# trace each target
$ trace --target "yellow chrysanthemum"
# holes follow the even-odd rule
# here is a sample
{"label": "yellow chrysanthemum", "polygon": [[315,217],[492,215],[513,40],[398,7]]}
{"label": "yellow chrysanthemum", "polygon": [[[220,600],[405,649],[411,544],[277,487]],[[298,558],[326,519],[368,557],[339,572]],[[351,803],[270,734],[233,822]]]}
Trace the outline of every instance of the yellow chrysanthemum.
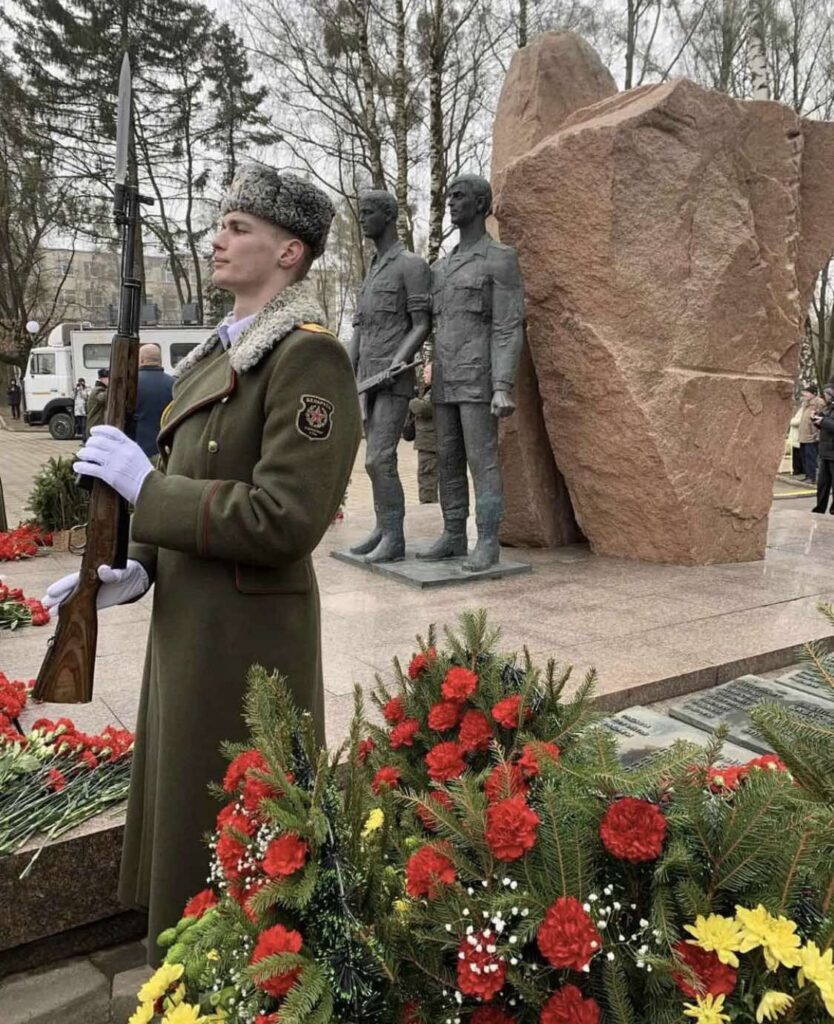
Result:
{"label": "yellow chrysanthemum", "polygon": [[129,1019],[128,1024],[150,1024],[154,1016],[154,1012],[153,1003],[148,1002],[140,1005]]}
{"label": "yellow chrysanthemum", "polygon": [[809,941],[800,951],[800,969],[798,973],[798,980],[801,987],[807,982],[812,982],[817,986],[829,1015],[834,1016],[834,951],[830,947],[823,954],[813,941]]}
{"label": "yellow chrysanthemum", "polygon": [[198,1024],[202,1024],[205,1020],[200,1014],[200,1008],[187,1003],[181,1003],[168,1012],[163,1019],[163,1024]]}
{"label": "yellow chrysanthemum", "polygon": [[206,954],[206,959],[211,962],[216,962],[220,960],[220,953],[215,949],[211,949]]}
{"label": "yellow chrysanthemum", "polygon": [[171,964],[163,963],[155,973],[139,990],[138,997],[140,1003],[153,1003],[164,995],[173,984],[182,976],[184,969],[184,964]]}
{"label": "yellow chrysanthemum", "polygon": [[765,1021],[774,1021],[784,1013],[794,1002],[793,998],[784,992],[770,990],[765,992],[760,1001],[756,1013],[757,1024],[761,1024]]}
{"label": "yellow chrysanthemum", "polygon": [[696,1004],[684,1003],[684,1015],[693,1018],[696,1024],[724,1024],[732,1019],[723,1012],[725,996],[721,995],[715,997],[708,995],[702,998],[698,997]]}
{"label": "yellow chrysanthemum", "polygon": [[802,940],[796,933],[796,923],[783,916],[774,917],[761,904],[754,909],[736,906],[736,918],[742,929],[742,943],[740,951],[745,953],[761,946],[768,969],[775,971],[780,964],[786,967],[797,967],[800,963],[799,948]]}
{"label": "yellow chrysanthemum", "polygon": [[741,928],[735,920],[714,914],[697,916],[695,925],[686,925],[685,929],[694,937],[689,943],[716,954],[722,963],[735,967],[740,966],[736,953],[741,950],[742,934]]}
{"label": "yellow chrysanthemum", "polygon": [[374,808],[369,814],[367,818],[362,831],[362,835],[366,838],[376,831],[380,829],[384,823],[384,811],[380,808]]}
{"label": "yellow chrysanthemum", "polygon": [[411,905],[407,900],[399,899],[394,902],[393,906],[395,911],[398,915],[403,916],[408,913]]}

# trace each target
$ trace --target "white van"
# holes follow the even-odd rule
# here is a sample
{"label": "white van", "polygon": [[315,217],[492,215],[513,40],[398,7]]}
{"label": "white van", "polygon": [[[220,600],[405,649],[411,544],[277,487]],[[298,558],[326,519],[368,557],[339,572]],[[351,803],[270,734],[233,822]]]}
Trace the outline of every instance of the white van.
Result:
{"label": "white van", "polygon": [[[46,345],[31,350],[22,384],[25,422],[34,425],[46,424],[53,438],[60,440],[74,438],[73,396],[76,380],[84,378],[88,387],[94,386],[99,368],[110,366],[110,352],[114,329],[72,324],[59,324],[50,332]],[[155,343],[161,347],[163,368],[169,373],[189,351],[210,335],[212,328],[205,326],[172,326],[168,327],[149,327],[141,329],[141,343]]]}

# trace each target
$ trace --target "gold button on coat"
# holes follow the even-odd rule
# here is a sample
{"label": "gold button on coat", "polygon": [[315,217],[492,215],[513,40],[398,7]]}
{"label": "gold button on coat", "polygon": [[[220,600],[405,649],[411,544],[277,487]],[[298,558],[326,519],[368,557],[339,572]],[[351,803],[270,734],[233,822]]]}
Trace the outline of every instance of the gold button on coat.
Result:
{"label": "gold button on coat", "polygon": [[214,440],[208,441],[208,452],[213,454],[217,452],[219,448],[218,443]]}

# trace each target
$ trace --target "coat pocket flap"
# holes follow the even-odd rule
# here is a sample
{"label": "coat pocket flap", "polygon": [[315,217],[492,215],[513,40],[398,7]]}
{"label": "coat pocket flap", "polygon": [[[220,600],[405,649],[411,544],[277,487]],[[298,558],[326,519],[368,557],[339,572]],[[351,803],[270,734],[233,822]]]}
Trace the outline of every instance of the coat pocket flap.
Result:
{"label": "coat pocket flap", "polygon": [[304,558],[288,565],[279,567],[254,566],[235,562],[235,586],[238,592],[245,594],[258,595],[308,594],[312,587],[312,573],[308,558]]}

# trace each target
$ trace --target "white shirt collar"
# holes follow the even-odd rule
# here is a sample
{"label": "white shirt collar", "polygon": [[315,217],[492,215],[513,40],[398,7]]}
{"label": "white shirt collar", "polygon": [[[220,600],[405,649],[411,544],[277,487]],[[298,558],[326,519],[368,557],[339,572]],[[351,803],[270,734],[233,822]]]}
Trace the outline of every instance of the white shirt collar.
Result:
{"label": "white shirt collar", "polygon": [[234,314],[231,313],[217,326],[217,333],[224,348],[227,352],[236,342],[239,336],[252,322],[258,315],[258,312],[234,321]]}

